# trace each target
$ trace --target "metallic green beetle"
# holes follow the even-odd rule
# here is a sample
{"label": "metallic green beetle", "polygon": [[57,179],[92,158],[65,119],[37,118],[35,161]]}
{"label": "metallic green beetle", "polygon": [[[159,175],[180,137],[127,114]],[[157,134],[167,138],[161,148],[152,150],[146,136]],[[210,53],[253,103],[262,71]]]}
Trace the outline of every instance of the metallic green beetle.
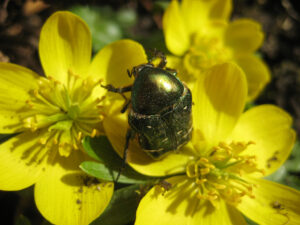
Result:
{"label": "metallic green beetle", "polygon": [[[126,139],[126,143],[124,149],[124,161],[126,161],[126,157],[129,145],[130,139],[132,139],[137,135],[140,146],[150,156],[155,159],[159,159],[168,152],[177,150],[185,144],[191,139],[192,129],[192,118],[191,114],[192,104],[192,96],[189,88],[176,77],[177,72],[173,70],[165,68],[166,62],[165,56],[162,53],[157,56],[162,59],[158,66],[154,66],[151,62],[134,67],[128,74],[131,78],[132,74],[135,79],[133,85],[121,88],[116,88],[111,85],[101,86],[112,92],[120,93],[127,101],[121,112],[125,112],[130,105],[130,110],[128,116],[128,122],[130,127],[127,132]],[[123,93],[131,91],[131,99],[127,100]]]}

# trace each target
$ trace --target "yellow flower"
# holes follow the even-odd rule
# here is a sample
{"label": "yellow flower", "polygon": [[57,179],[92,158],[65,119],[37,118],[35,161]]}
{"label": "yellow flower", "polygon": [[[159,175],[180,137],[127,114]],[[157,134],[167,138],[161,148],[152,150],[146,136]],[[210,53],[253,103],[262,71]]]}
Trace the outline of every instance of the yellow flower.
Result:
{"label": "yellow flower", "polygon": [[[193,125],[194,129],[192,141],[181,149],[179,153],[170,153],[160,160],[153,160],[144,153],[136,141],[131,141],[128,157],[128,163],[136,170],[146,175],[159,176],[173,176],[165,181],[172,185],[156,185],[149,191],[141,201],[137,211],[136,225],[160,224],[164,225],[173,224],[203,224],[207,225],[226,224],[246,224],[243,214],[260,224],[297,224],[300,220],[300,210],[299,206],[300,192],[285,186],[261,178],[272,173],[279,168],[288,157],[295,141],[295,132],[291,127],[292,119],[288,114],[276,106],[268,105],[262,105],[243,112],[247,96],[247,83],[243,71],[233,63],[226,63],[214,66],[198,79],[193,92]],[[104,128],[115,149],[122,155],[127,124],[125,116],[113,110],[112,116],[104,119]]]}
{"label": "yellow flower", "polygon": [[[101,80],[108,74],[112,74],[115,80],[107,79],[112,83],[117,83],[117,76],[126,76],[126,69],[143,62],[146,58],[143,48],[139,45],[129,40],[123,40],[104,47],[91,62],[91,35],[88,27],[80,18],[70,12],[57,12],[48,19],[42,29],[40,38],[39,51],[41,61],[46,77],[39,76],[29,69],[10,63],[0,63],[0,133],[15,133],[16,135],[4,143],[0,145],[0,189],[10,191],[23,189],[35,184],[34,192],[36,204],[42,215],[52,223],[65,225],[88,224],[100,215],[108,204],[113,193],[114,184],[110,182],[101,182],[86,175],[79,169],[80,163],[90,158],[82,150],[81,141],[83,137],[99,135],[103,132],[102,123],[103,112],[102,101],[105,91],[100,85]],[[135,53],[130,57],[126,57]]]}
{"label": "yellow flower", "polygon": [[178,69],[181,75],[183,80],[187,81],[191,88],[195,78],[200,76],[208,68],[214,65],[226,62],[234,62],[240,66],[246,75],[248,83],[248,100],[253,100],[260,92],[270,80],[270,76],[268,68],[262,60],[254,55],[255,51],[262,45],[264,34],[262,33],[260,24],[250,19],[237,19],[232,22],[228,21],[231,11],[232,5],[231,0],[183,0],[180,5],[177,0],[173,0],[167,8],[163,17],[163,28],[166,45],[169,50],[174,56],[168,56],[168,67]]}

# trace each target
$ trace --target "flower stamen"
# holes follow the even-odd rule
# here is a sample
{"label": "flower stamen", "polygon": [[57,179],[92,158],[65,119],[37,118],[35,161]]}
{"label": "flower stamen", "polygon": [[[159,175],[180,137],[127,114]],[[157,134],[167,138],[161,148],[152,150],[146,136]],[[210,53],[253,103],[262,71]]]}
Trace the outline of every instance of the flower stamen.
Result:
{"label": "flower stamen", "polygon": [[207,157],[202,157],[195,161],[189,163],[186,168],[186,173],[189,178],[193,179],[198,189],[197,197],[200,199],[204,199],[209,201],[216,207],[218,202],[221,198],[232,204],[236,204],[240,202],[242,197],[246,195],[251,198],[255,198],[253,191],[254,185],[247,182],[243,177],[243,175],[255,172],[262,172],[262,170],[258,169],[255,156],[241,155],[242,152],[250,145],[255,143],[250,141],[251,142],[232,142],[228,144],[221,142],[210,151],[208,152]]}
{"label": "flower stamen", "polygon": [[61,155],[68,156],[72,150],[76,150],[80,147],[82,138],[87,135],[93,137],[94,137],[100,134],[99,127],[104,115],[101,115],[101,104],[104,98],[94,96],[94,88],[99,87],[100,80],[88,78],[83,79],[69,70],[66,84],[56,80],[52,77],[45,78],[41,77],[38,81],[38,87],[30,91],[29,90],[30,98],[26,100],[24,106],[21,110],[20,114],[20,121],[25,129],[29,129],[33,132],[43,129],[43,131],[38,143],[42,145],[56,146],[56,147]]}

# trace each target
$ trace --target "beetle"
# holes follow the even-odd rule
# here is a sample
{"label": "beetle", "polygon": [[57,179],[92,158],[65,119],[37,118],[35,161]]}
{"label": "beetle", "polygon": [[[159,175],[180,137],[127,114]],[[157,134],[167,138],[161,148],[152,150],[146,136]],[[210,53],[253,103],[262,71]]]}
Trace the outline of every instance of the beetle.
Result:
{"label": "beetle", "polygon": [[[116,88],[111,85],[101,85],[109,91],[121,94],[126,101],[121,111],[123,114],[129,107],[128,120],[129,128],[127,132],[123,158],[125,163],[130,140],[137,136],[141,148],[154,159],[160,159],[168,153],[179,149],[191,139],[192,131],[192,117],[191,113],[192,107],[192,95],[190,90],[177,76],[177,72],[172,69],[166,68],[166,58],[162,52],[155,52],[155,56],[147,63],[133,67],[131,71],[127,70],[129,77],[134,76],[134,81],[132,85],[120,88]],[[151,62],[156,58],[160,58],[160,63],[156,66]],[[124,94],[126,92],[131,92],[131,99],[127,99]]]}

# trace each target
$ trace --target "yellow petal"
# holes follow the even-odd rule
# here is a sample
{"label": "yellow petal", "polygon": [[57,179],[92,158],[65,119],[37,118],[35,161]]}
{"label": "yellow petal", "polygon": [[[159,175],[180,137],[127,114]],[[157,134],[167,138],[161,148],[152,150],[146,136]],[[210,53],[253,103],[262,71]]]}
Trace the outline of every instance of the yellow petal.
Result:
{"label": "yellow petal", "polygon": [[262,44],[264,37],[261,26],[260,24],[252,20],[248,19],[239,19],[229,24],[229,25],[226,31],[225,36],[225,44],[230,47],[234,50],[235,54],[239,55],[240,54],[248,54],[253,52],[257,50]]}
{"label": "yellow petal", "polygon": [[210,18],[215,19],[219,19],[228,20],[231,15],[232,7],[232,0],[216,0],[211,10],[210,14]]}
{"label": "yellow petal", "polygon": [[214,225],[219,224],[226,225],[237,224],[241,225],[246,224],[241,214],[231,207],[226,206],[225,202],[221,201],[217,209],[212,206],[208,201],[201,201],[196,197],[197,193],[195,192],[193,184],[191,182],[185,181],[186,177],[176,177],[166,180],[174,186],[170,190],[166,190],[158,185],[152,188],[141,201],[137,210],[136,221],[135,225],[150,225],[154,224],[161,225],[171,225],[175,224],[186,225]]}
{"label": "yellow petal", "polygon": [[[260,169],[264,169],[266,173],[265,175],[269,175],[278,169],[288,157],[294,144],[296,136],[295,131],[291,129],[292,119],[287,113],[278,107],[270,105],[262,105],[253,108],[247,111],[242,115],[229,139],[237,141],[252,141],[256,144],[249,145],[243,154],[248,155],[256,155],[258,167]],[[260,173],[255,175],[261,175]]]}
{"label": "yellow petal", "polygon": [[147,63],[147,57],[143,48],[140,44],[134,41],[130,40],[120,40],[106,46],[100,50],[93,60],[90,69],[89,73],[91,76],[103,78],[106,84],[110,84],[116,87],[120,87],[128,85],[133,83],[133,78],[130,79],[127,73],[127,70],[131,70],[135,66],[145,63]]}
{"label": "yellow petal", "polygon": [[12,138],[5,142],[0,145],[0,190],[18,190],[23,189],[30,186],[36,182],[38,178],[42,175],[42,171],[46,168],[46,164],[49,159],[50,151],[43,146],[39,142],[42,132],[39,136],[37,132],[35,133],[31,133],[30,131]]}
{"label": "yellow petal", "polygon": [[[163,176],[167,175],[181,172],[185,171],[186,164],[190,159],[190,155],[191,147],[188,145],[183,147],[179,152],[180,154],[170,152],[168,155],[160,160],[154,160],[143,151],[139,145],[136,139],[131,141],[129,147],[127,158],[127,161],[134,169],[143,174],[153,176]],[[116,151],[122,157],[125,144],[125,140],[127,129],[129,126],[127,120],[127,115],[120,113],[122,101],[118,101],[113,103],[110,107],[110,111],[104,119],[103,124],[105,132],[112,145]]]}
{"label": "yellow petal", "polygon": [[[219,40],[221,43],[222,37],[223,37],[228,26],[228,22],[223,20],[217,19],[213,19],[208,22],[209,29],[206,32],[207,37],[211,37],[210,38]],[[223,52],[223,54],[228,54],[224,52]]]}
{"label": "yellow petal", "polygon": [[176,69],[178,73],[177,75],[179,75],[181,70],[183,70],[182,59],[183,58],[172,55],[167,55],[166,57],[167,63],[167,67],[172,69]]}
{"label": "yellow petal", "polygon": [[231,132],[244,108],[247,95],[247,88],[246,79],[244,74],[239,67],[234,64],[228,63],[215,66],[202,78],[200,77],[193,90],[193,100],[194,104],[193,109],[193,122],[194,128],[200,131],[207,142],[214,145],[225,138]]}
{"label": "yellow petal", "polygon": [[[192,74],[187,72],[183,64],[183,59],[184,58],[171,55],[167,55],[167,67],[173,69],[175,69],[177,72],[177,77],[188,86],[191,91],[196,81],[196,77],[201,75],[198,73],[194,73]],[[199,72],[198,70],[197,72]]]}
{"label": "yellow petal", "polygon": [[189,48],[190,43],[188,27],[186,25],[183,17],[181,13],[179,5],[177,0],[173,0],[168,7],[165,12],[163,16],[163,28],[166,45],[170,52],[171,51],[173,54],[178,55],[183,55],[185,51]]}
{"label": "yellow petal", "polygon": [[46,75],[52,77],[66,84],[68,71],[79,76],[85,76],[91,59],[91,35],[88,27],[84,21],[74,14],[65,11],[63,12],[57,12],[48,18],[41,31],[39,46],[40,59]]}
{"label": "yellow petal", "polygon": [[179,10],[181,9],[182,15],[186,29],[186,30],[189,34],[190,35],[196,32],[200,32],[206,29],[206,23],[208,22],[209,18],[210,10],[213,4],[213,1],[185,0],[183,1],[182,2],[181,7]]}
{"label": "yellow petal", "polygon": [[188,27],[189,34],[192,34],[196,32],[205,32],[209,29],[207,24],[211,19],[224,20],[228,20],[231,13],[232,5],[231,0],[214,0],[210,1],[196,0],[184,0],[181,5],[182,13],[187,29]]}
{"label": "yellow petal", "polygon": [[101,183],[94,178],[88,176],[79,170],[78,166],[86,157],[79,151],[75,151],[68,157],[62,157],[57,154],[58,158],[53,164],[49,164],[43,177],[36,182],[35,189],[35,199],[37,207],[43,216],[53,224],[72,225],[78,225],[89,224],[101,214],[108,204],[112,196],[114,186],[112,182]]}
{"label": "yellow petal", "polygon": [[0,63],[0,133],[12,133],[20,131],[21,127],[20,119],[19,117],[20,109],[26,106],[26,102],[29,98],[28,92],[33,89],[37,88],[37,83],[38,75],[32,71],[24,67],[9,63]]}
{"label": "yellow petal", "polygon": [[257,57],[253,55],[247,55],[238,58],[235,60],[245,73],[247,79],[248,85],[248,100],[252,100],[258,96],[259,94],[270,80],[270,72],[267,66],[262,60]]}
{"label": "yellow petal", "polygon": [[282,185],[277,183],[262,179],[253,179],[255,178],[247,180],[251,183],[257,185],[257,188],[254,188],[254,192],[255,198],[251,198],[247,196],[244,196],[241,203],[237,207],[239,210],[252,220],[260,224],[265,225],[269,224],[276,225],[294,225],[299,224],[300,218],[300,209],[299,205],[300,199],[300,192],[287,186]]}

